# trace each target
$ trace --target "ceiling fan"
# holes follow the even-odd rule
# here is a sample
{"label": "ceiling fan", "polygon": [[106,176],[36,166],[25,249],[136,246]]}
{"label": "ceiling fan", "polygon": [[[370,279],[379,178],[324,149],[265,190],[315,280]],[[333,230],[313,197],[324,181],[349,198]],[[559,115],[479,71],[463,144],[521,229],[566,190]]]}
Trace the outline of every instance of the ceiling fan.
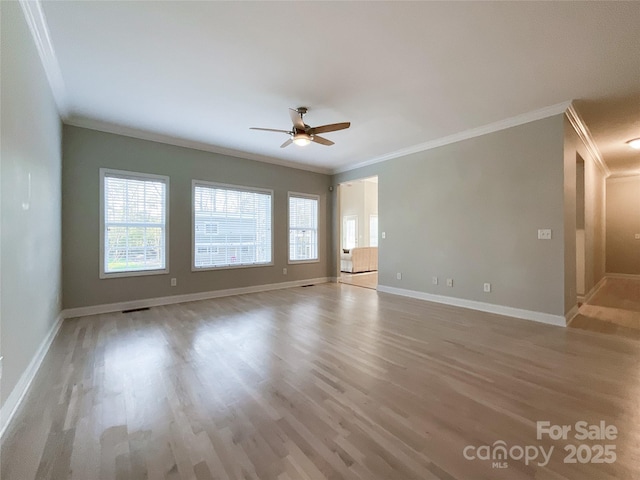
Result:
{"label": "ceiling fan", "polygon": [[311,127],[304,122],[303,117],[309,110],[305,107],[299,107],[296,109],[289,108],[289,112],[293,125],[291,130],[285,130],[262,128],[252,127],[249,129],[257,130],[284,133],[290,136],[280,147],[283,148],[293,143],[300,146],[305,146],[312,142],[328,146],[334,145],[334,142],[322,137],[317,134],[331,132],[345,129],[350,127],[350,122],[346,122],[324,125],[316,127]]}

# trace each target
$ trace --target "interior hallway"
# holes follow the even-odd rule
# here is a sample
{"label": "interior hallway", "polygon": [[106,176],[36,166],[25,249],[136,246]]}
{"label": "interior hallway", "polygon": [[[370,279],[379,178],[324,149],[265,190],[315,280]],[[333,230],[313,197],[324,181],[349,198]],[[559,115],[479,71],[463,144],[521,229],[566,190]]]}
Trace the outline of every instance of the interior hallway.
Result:
{"label": "interior hallway", "polygon": [[570,324],[570,327],[579,328],[604,333],[614,333],[640,339],[640,278],[615,278],[607,277],[601,286],[586,303],[580,306],[579,313]]}

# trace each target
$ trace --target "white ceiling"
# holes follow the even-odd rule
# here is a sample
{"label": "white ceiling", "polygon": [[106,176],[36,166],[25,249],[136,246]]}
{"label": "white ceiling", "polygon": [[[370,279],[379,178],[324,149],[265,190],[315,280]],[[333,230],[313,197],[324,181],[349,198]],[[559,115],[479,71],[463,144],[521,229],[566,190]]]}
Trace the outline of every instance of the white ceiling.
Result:
{"label": "white ceiling", "polygon": [[[640,136],[640,2],[411,2],[177,2],[49,1],[41,4],[62,79],[56,93],[66,122],[180,143],[327,172],[344,170],[421,144],[574,99],[612,171],[640,168],[640,155],[629,152],[621,143],[627,135]],[[287,107],[309,106],[305,121],[312,126],[351,120],[351,129],[326,134],[336,145],[279,148],[286,135],[250,130],[249,126],[290,129]]]}

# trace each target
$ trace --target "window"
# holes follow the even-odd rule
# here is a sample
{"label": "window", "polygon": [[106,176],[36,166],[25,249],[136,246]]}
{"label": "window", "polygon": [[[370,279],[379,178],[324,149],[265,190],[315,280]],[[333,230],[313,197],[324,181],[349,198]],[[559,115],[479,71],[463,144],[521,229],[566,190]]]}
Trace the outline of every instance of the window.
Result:
{"label": "window", "polygon": [[168,232],[167,213],[169,177],[163,176],[104,169],[100,169],[101,247],[100,278],[168,273],[167,258]]}
{"label": "window", "polygon": [[272,191],[194,181],[193,188],[193,270],[200,270],[249,266],[268,265],[272,264]]}
{"label": "window", "polygon": [[378,215],[371,214],[369,218],[369,246],[374,247],[378,247]]}
{"label": "window", "polygon": [[351,249],[356,247],[357,245],[358,217],[354,215],[343,216],[343,249]]}
{"label": "window", "polygon": [[318,196],[293,193],[289,192],[289,262],[303,262],[318,261],[318,208],[319,198]]}

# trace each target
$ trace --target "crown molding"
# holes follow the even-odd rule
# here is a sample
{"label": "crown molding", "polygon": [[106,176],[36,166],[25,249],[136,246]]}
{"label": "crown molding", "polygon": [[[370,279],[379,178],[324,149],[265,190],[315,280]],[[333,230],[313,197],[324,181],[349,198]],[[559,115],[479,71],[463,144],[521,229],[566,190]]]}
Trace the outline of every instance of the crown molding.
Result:
{"label": "crown molding", "polygon": [[51,39],[42,6],[39,0],[18,0],[31,33],[55,101],[60,116],[64,119],[68,116],[69,110],[67,100],[66,91],[63,78]]}
{"label": "crown molding", "polygon": [[601,169],[605,176],[607,178],[611,176],[611,172],[604,160],[586,124],[576,109],[573,103],[571,103],[565,113],[569,121],[584,144],[597,166]]}
{"label": "crown molding", "polygon": [[612,173],[607,179],[608,181],[618,183],[616,182],[636,181],[640,180],[640,171],[632,171],[630,172]]}
{"label": "crown molding", "polygon": [[73,116],[64,120],[64,124],[133,138],[214,153],[232,157],[257,161],[294,169],[329,175],[332,173],[330,169],[296,162],[283,160],[263,155],[238,150],[230,149],[196,141],[148,131],[102,121]]}
{"label": "crown molding", "polygon": [[350,166],[334,170],[333,174],[343,173],[363,167],[383,162],[392,159],[436,148],[461,141],[481,136],[553,116],[564,113],[571,105],[571,101],[566,101],[526,113],[488,124],[429,141],[399,150]]}

